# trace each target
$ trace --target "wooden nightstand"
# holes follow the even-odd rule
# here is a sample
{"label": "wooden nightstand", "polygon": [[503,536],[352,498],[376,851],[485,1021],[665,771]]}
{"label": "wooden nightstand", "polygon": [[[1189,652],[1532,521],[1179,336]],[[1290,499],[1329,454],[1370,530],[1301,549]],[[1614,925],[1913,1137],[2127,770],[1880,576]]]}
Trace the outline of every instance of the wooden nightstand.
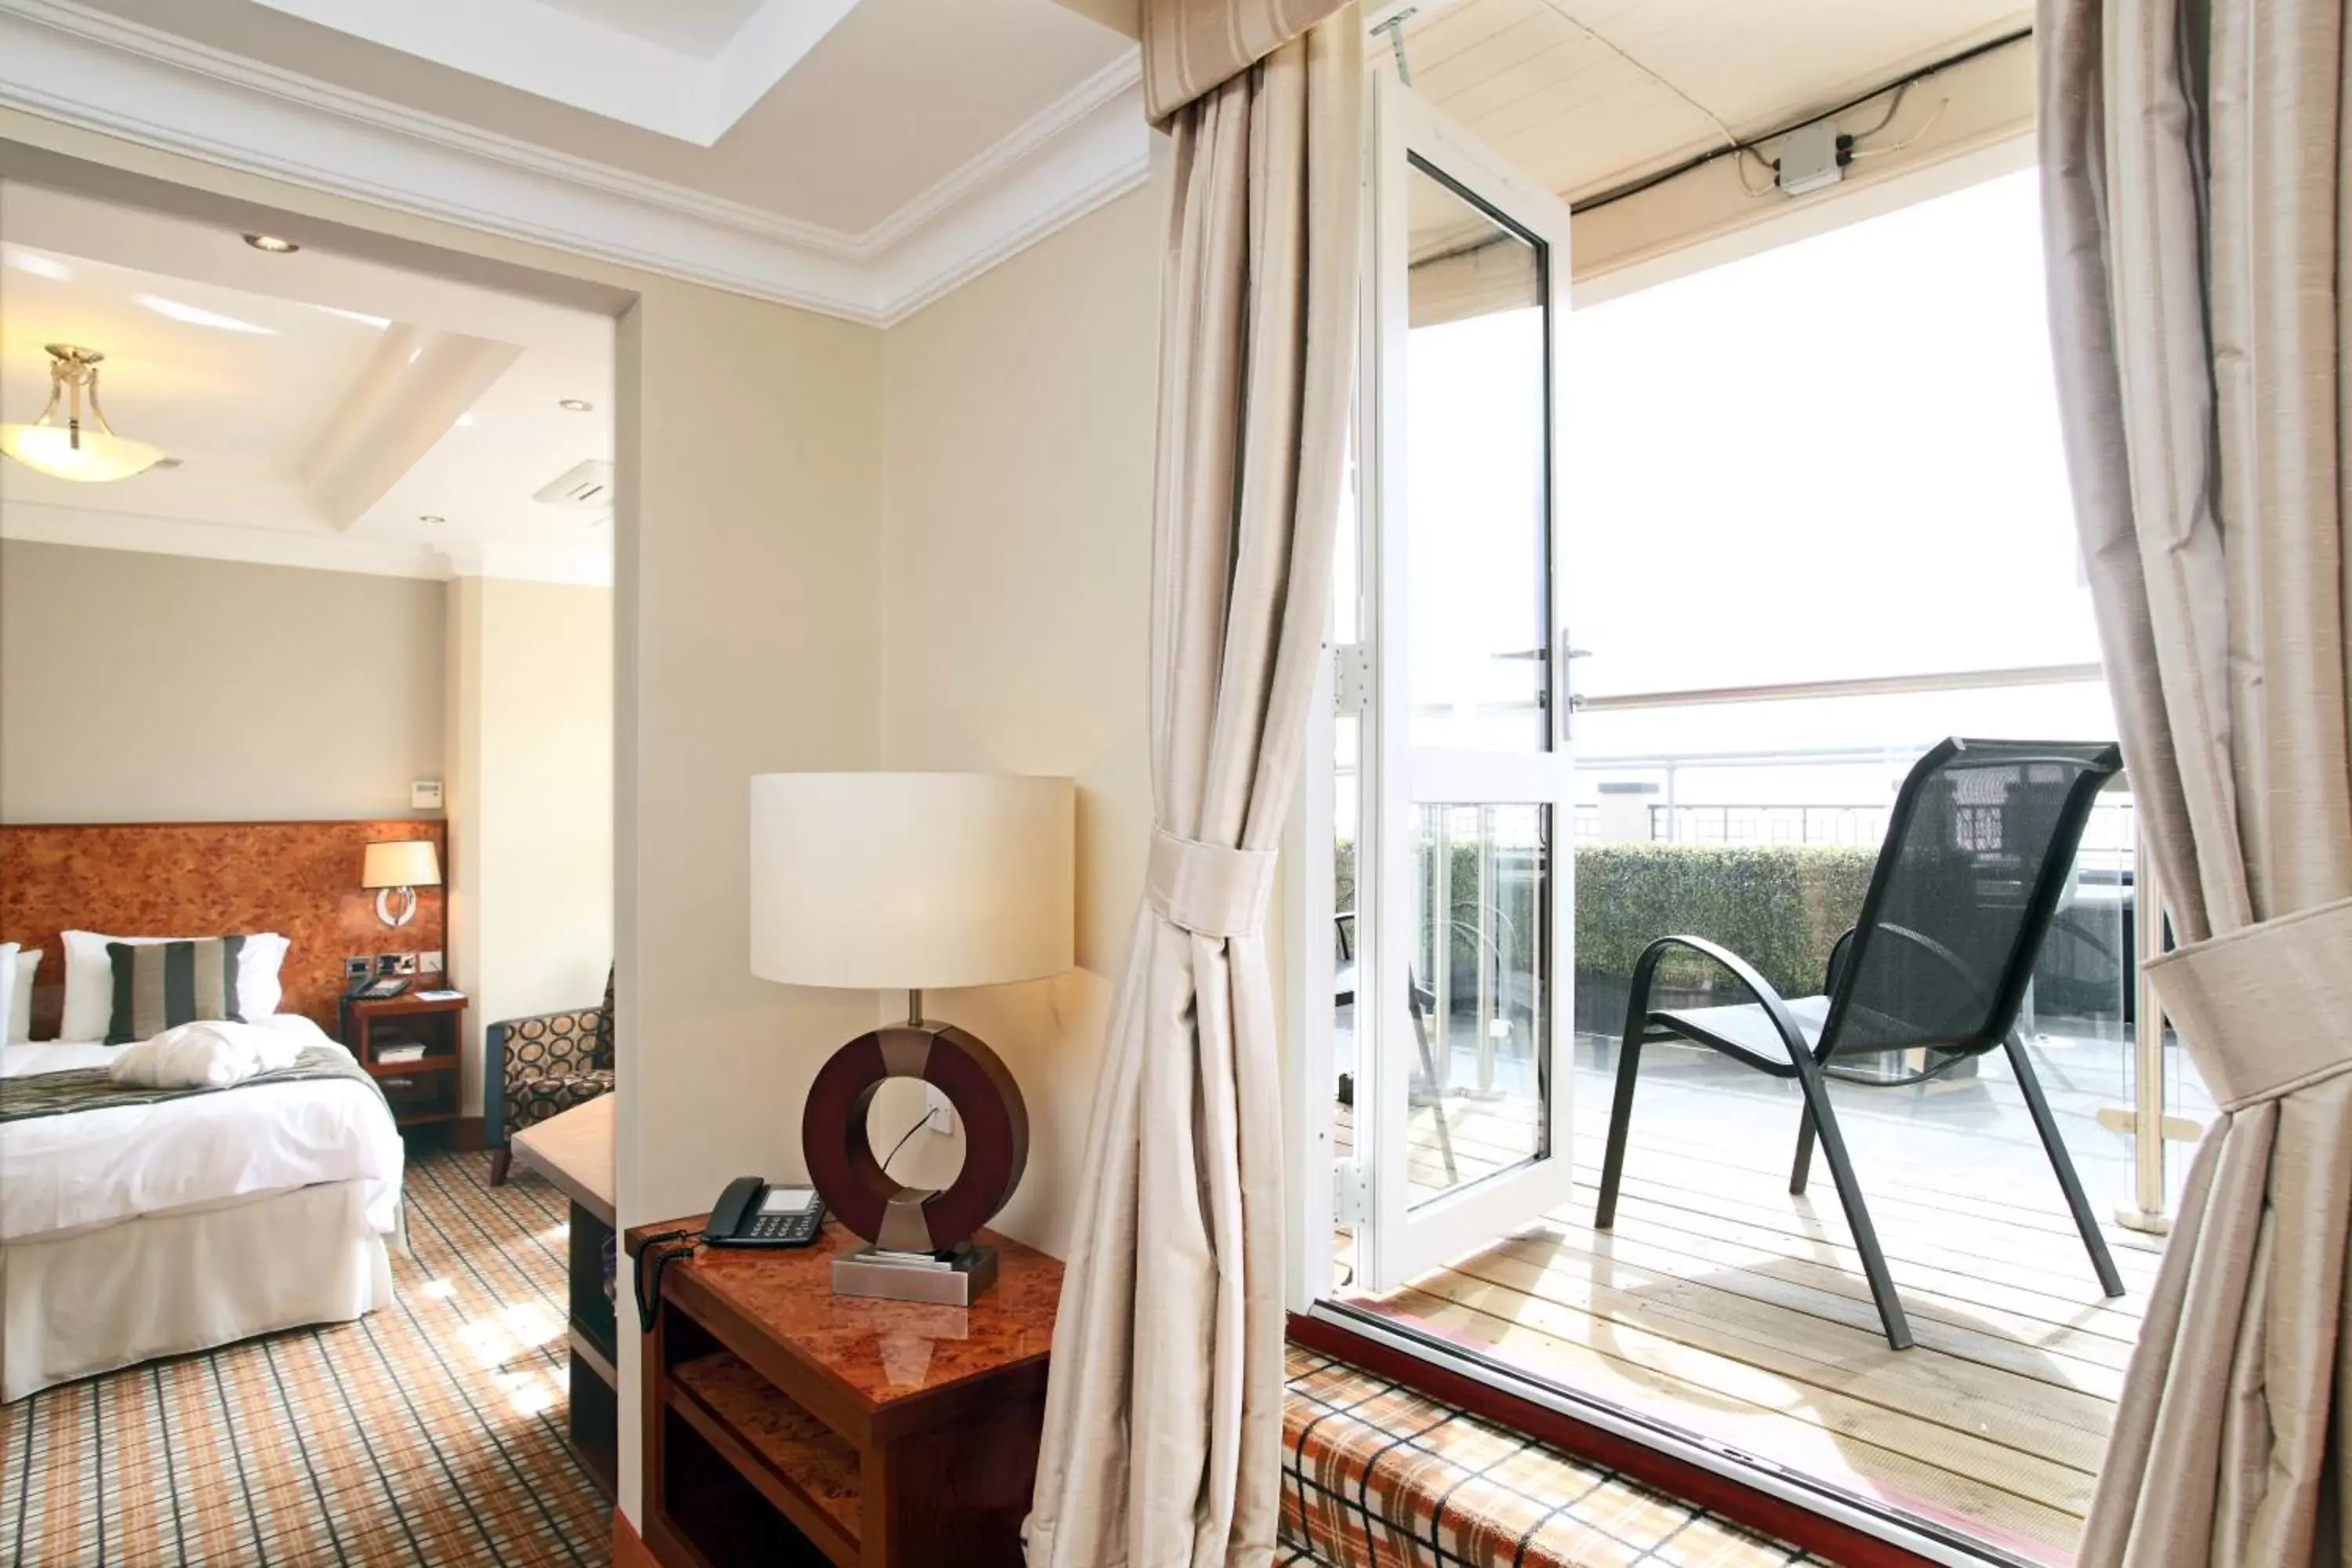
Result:
{"label": "wooden nightstand", "polygon": [[[462,994],[423,995],[415,990],[382,1001],[346,1000],[342,1005],[342,1040],[383,1089],[401,1131],[457,1121],[460,1108],[460,1024],[467,999]],[[385,1053],[404,1054],[422,1047],[422,1054],[404,1060],[384,1060]]]}
{"label": "wooden nightstand", "polygon": [[[1019,1568],[1020,1528],[1031,1500],[1044,1412],[1047,1363],[1063,1271],[1059,1261],[983,1230],[976,1238],[1001,1247],[999,1280],[968,1309],[832,1295],[831,1257],[857,1240],[829,1219],[817,1244],[798,1250],[707,1249],[672,1263],[663,1274],[660,1315],[644,1346],[644,1542],[664,1568]],[[705,1224],[701,1216],[629,1230],[626,1248],[633,1260],[649,1233]],[[622,1280],[621,1311],[632,1312],[630,1282]]]}

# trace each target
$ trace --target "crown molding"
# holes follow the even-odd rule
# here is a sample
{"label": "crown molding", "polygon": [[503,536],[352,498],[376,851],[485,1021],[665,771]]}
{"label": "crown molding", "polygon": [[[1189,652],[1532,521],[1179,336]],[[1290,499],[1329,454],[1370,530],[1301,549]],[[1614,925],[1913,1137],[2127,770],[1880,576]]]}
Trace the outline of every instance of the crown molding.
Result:
{"label": "crown molding", "polygon": [[861,235],[824,228],[502,136],[221,51],[64,0],[0,0],[0,105],[290,184],[866,324],[887,326],[1089,210],[1143,183],[1150,160],[1136,54],[1131,50]]}
{"label": "crown molding", "polygon": [[438,581],[458,576],[479,576],[609,587],[614,579],[610,548],[563,550],[512,544],[456,544],[446,547],[359,538],[340,534],[294,532],[44,503],[13,501],[0,507],[0,539],[198,558],[234,563]]}

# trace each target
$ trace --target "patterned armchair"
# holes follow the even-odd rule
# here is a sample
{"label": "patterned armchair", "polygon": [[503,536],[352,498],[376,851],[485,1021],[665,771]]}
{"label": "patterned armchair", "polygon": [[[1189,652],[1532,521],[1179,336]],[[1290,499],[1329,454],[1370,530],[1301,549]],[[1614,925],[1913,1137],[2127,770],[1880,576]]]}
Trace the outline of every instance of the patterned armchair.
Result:
{"label": "patterned armchair", "polygon": [[614,1085],[613,1025],[614,983],[610,970],[603,1005],[592,1008],[554,1013],[490,1024],[486,1036],[487,1058],[484,1087],[485,1142],[493,1152],[491,1184],[503,1184],[509,1170],[511,1135],[558,1113],[613,1091]]}

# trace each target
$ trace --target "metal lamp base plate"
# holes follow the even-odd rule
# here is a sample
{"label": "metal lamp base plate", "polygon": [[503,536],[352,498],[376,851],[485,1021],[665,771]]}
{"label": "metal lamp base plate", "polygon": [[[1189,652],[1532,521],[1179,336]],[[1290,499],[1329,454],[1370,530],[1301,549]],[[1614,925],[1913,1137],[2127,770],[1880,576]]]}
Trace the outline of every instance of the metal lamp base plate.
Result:
{"label": "metal lamp base plate", "polygon": [[966,1243],[944,1260],[931,1254],[894,1252],[863,1246],[837,1255],[832,1262],[833,1292],[837,1295],[967,1307],[995,1282],[998,1269],[997,1248]]}

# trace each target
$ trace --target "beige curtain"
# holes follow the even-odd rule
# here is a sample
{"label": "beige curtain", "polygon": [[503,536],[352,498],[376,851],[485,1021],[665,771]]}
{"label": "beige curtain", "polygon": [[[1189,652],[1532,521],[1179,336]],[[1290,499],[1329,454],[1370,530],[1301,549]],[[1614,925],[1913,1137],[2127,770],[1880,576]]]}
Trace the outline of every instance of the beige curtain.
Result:
{"label": "beige curtain", "polygon": [[2158,994],[2222,1112],[2196,1154],[2128,1376],[2080,1557],[2086,1568],[2203,1564],[2253,1568],[2351,1565],[2352,1433],[2352,320],[2345,310],[2352,217],[2347,199],[2347,34],[2344,0],[2041,0],[2043,213],[2061,397],[2081,533],[2133,785],[2180,945],[2155,967]]}
{"label": "beige curtain", "polygon": [[[1284,1336],[1281,1141],[1276,1024],[1264,931],[1278,842],[1297,773],[1328,595],[1353,389],[1364,97],[1361,22],[1351,5],[1175,111],[1177,193],[1164,269],[1153,585],[1151,725],[1158,826],[1092,1111],[1076,1228],[1062,1297],[1027,1556],[1032,1568],[1265,1564],[1276,1538]],[[1156,6],[1146,5],[1147,75],[1151,69]]]}

